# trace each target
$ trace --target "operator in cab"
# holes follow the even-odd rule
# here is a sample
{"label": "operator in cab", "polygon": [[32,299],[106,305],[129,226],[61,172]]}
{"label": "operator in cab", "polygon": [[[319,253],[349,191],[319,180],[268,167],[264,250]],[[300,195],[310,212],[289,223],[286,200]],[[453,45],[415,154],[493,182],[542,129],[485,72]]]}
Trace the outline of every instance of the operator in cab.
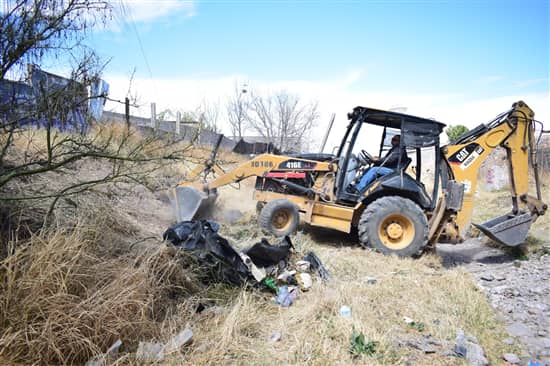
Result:
{"label": "operator in cab", "polygon": [[354,187],[350,187],[352,191],[355,190],[355,193],[363,194],[368,185],[373,182],[377,178],[392,173],[397,169],[401,169],[405,167],[409,160],[404,146],[400,148],[400,135],[393,135],[391,142],[392,147],[386,154],[384,157],[372,157],[372,165],[361,178],[359,182]]}

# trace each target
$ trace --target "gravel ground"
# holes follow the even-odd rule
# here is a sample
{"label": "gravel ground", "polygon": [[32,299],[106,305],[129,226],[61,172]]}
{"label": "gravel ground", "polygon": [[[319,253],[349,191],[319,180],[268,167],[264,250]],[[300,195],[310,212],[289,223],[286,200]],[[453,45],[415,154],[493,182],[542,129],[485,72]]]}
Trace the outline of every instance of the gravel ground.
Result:
{"label": "gravel ground", "polygon": [[521,360],[521,364],[527,364],[529,360],[537,359],[541,365],[550,364],[550,253],[550,246],[548,242],[541,251],[520,260],[510,254],[506,250],[486,246],[479,239],[471,239],[458,245],[439,244],[437,250],[443,259],[444,266],[463,266],[474,275],[480,287],[487,295],[490,302],[505,325],[510,337],[505,341],[510,344],[515,344],[521,349],[521,353],[517,355]]}

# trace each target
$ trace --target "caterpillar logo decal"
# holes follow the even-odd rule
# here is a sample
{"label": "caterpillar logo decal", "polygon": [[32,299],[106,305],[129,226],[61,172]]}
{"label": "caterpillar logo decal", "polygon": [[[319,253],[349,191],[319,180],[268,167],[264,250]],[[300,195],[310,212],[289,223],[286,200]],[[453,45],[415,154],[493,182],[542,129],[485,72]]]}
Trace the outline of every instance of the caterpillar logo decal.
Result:
{"label": "caterpillar logo decal", "polygon": [[472,143],[467,145],[454,154],[449,158],[449,162],[454,165],[458,165],[463,170],[467,169],[484,151],[483,147],[476,143]]}
{"label": "caterpillar logo decal", "polygon": [[316,167],[316,163],[306,161],[298,160],[288,160],[279,164],[279,165],[278,169],[282,169],[301,170],[312,170]]}

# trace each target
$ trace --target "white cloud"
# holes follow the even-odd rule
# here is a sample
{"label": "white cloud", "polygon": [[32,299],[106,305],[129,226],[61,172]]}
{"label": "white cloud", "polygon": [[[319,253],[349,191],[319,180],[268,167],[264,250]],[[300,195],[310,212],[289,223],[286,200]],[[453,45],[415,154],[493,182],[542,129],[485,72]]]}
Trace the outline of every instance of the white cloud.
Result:
{"label": "white cloud", "polygon": [[149,25],[154,21],[162,21],[163,18],[172,17],[188,18],[196,15],[196,4],[194,0],[110,0],[113,20],[102,26],[98,26],[98,29],[102,29],[110,31],[118,32],[123,28],[133,23]]}
{"label": "white cloud", "polygon": [[[363,70],[352,70],[342,75],[336,75],[325,80],[314,81],[302,80],[250,80],[244,75],[231,75],[215,78],[159,79],[153,80],[136,78],[132,86],[132,91],[137,93],[144,106],[138,109],[133,109],[132,113],[148,117],[150,113],[150,102],[156,102],[158,112],[167,109],[193,110],[204,100],[221,103],[221,121],[225,112],[224,103],[233,92],[236,81],[260,92],[273,92],[283,89],[291,93],[299,95],[303,101],[318,101],[321,115],[318,127],[312,131],[312,138],[319,141],[324,133],[332,113],[336,113],[336,120],[327,144],[327,150],[339,144],[347,122],[346,114],[358,105],[382,109],[389,109],[396,106],[406,107],[408,114],[435,119],[447,124],[463,124],[470,128],[492,120],[495,116],[511,107],[512,103],[522,99],[535,111],[536,119],[546,122],[546,129],[550,128],[550,112],[547,107],[550,103],[550,96],[549,92],[508,95],[479,99],[475,99],[467,95],[454,92],[435,94],[418,93],[414,91],[379,92],[368,88],[368,84],[363,80],[359,81],[364,74]],[[111,97],[123,99],[128,89],[128,77],[106,75],[105,79],[111,84]],[[111,103],[106,108],[115,108],[122,112],[123,108]],[[229,134],[229,126],[223,125],[224,132]]]}
{"label": "white cloud", "polygon": [[120,0],[115,7],[124,16],[130,16],[134,22],[145,22],[149,21],[170,15],[171,16],[175,14],[182,14],[187,16],[191,16],[195,15],[195,4],[193,0]]}

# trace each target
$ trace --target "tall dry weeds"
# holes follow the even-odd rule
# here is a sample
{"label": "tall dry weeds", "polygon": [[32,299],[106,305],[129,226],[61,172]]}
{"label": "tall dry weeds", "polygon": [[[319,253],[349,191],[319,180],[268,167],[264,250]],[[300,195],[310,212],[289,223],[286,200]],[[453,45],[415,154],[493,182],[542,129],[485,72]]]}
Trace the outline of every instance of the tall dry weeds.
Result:
{"label": "tall dry weeds", "polygon": [[35,363],[81,363],[107,348],[118,339],[123,339],[126,349],[132,349],[138,341],[160,337],[160,322],[169,313],[170,299],[182,299],[201,289],[193,282],[193,271],[185,272],[162,247],[143,253],[136,258],[119,252],[114,256],[111,249],[119,244],[115,241],[107,241],[116,237],[102,220],[91,221],[89,215],[86,220],[80,220],[74,228],[60,229],[34,235],[0,263],[0,355],[12,361]]}

